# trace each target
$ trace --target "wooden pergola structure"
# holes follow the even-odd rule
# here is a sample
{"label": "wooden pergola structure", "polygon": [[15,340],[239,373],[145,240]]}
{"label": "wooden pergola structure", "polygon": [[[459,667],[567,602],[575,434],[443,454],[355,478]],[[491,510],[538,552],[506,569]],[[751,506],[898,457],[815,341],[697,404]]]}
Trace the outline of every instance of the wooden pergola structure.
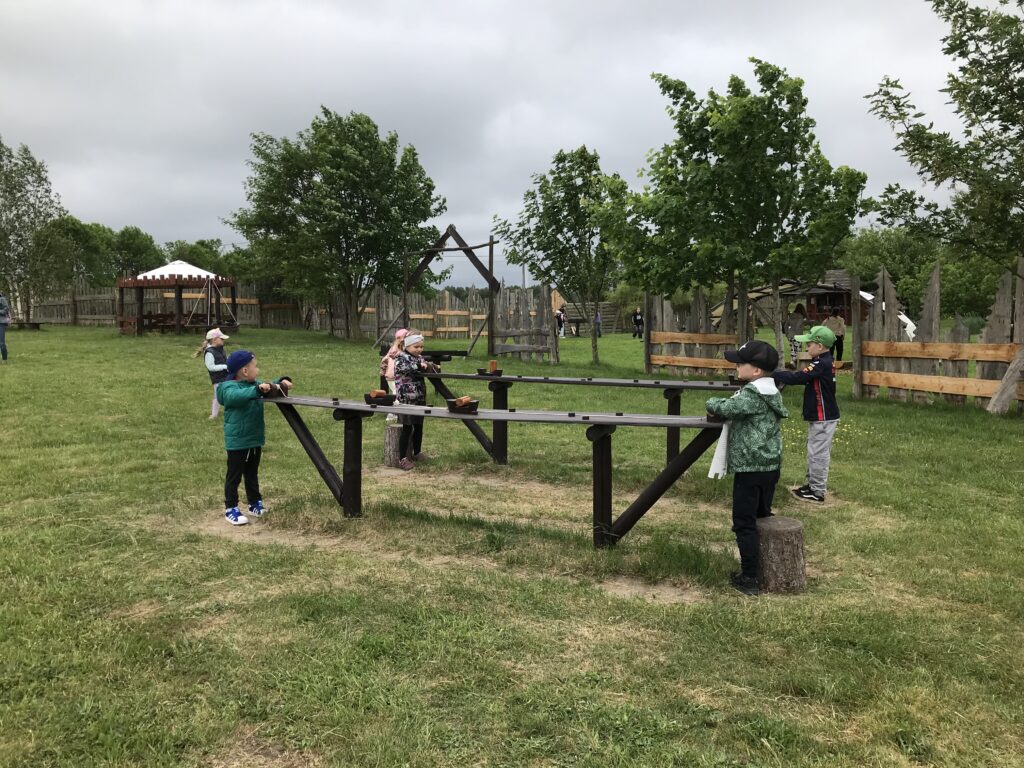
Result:
{"label": "wooden pergola structure", "polygon": [[[155,330],[162,332],[172,331],[177,334],[196,331],[204,332],[212,327],[237,328],[237,290],[235,281],[231,278],[176,275],[168,275],[156,277],[124,277],[118,279],[117,317],[119,329],[122,334],[143,335],[146,331]],[[173,298],[173,312],[145,312],[145,293],[146,289],[161,289],[174,295],[160,297],[161,306],[164,298]],[[134,290],[135,310],[133,314],[125,314],[125,290]],[[224,306],[222,288],[229,289],[230,300],[228,306]],[[195,301],[192,311],[186,314],[185,301]],[[200,313],[196,311],[205,299],[205,311]],[[230,315],[230,322],[224,323],[225,312]]]}

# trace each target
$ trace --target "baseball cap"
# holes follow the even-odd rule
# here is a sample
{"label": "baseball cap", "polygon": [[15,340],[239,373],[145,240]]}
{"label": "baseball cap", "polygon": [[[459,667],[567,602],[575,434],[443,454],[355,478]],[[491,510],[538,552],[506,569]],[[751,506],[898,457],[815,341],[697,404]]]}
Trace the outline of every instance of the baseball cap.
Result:
{"label": "baseball cap", "polygon": [[226,362],[228,372],[233,376],[255,358],[254,354],[247,350],[237,350],[228,356]]}
{"label": "baseball cap", "polygon": [[765,341],[753,340],[734,350],[725,350],[724,355],[725,359],[734,363],[745,363],[753,365],[768,373],[774,371],[778,365],[779,356],[777,350]]}
{"label": "baseball cap", "polygon": [[836,337],[833,331],[825,326],[818,325],[813,327],[805,334],[794,336],[795,340],[802,343],[816,342],[829,349],[836,341]]}
{"label": "baseball cap", "polygon": [[211,341],[220,338],[225,339],[229,339],[230,337],[222,332],[219,328],[215,328],[208,331],[206,335],[206,340]]}

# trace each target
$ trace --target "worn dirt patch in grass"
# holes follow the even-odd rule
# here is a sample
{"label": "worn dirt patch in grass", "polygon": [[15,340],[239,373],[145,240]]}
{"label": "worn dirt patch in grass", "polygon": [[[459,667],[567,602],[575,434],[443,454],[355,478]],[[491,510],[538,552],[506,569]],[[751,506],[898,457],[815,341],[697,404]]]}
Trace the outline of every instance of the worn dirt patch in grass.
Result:
{"label": "worn dirt patch in grass", "polygon": [[236,740],[208,760],[205,764],[209,768],[317,768],[325,764],[319,756],[310,753],[293,751],[259,738],[258,731],[254,730],[240,735]]}
{"label": "worn dirt patch in grass", "polygon": [[[406,561],[428,569],[445,569],[456,566],[482,570],[497,570],[500,566],[490,559],[468,555],[425,555],[387,549],[383,542],[365,537],[343,537],[326,534],[311,534],[274,527],[265,519],[242,526],[230,526],[221,519],[205,515],[194,523],[194,530],[204,535],[252,544],[279,545],[323,551],[348,553],[368,557],[377,562],[398,563]],[[658,604],[692,604],[707,599],[704,593],[690,586],[680,586],[667,582],[650,583],[638,578],[621,575],[600,581],[586,582],[614,597],[628,599],[639,599]],[[519,578],[535,578],[539,577],[562,578],[568,582],[580,583],[572,577],[517,569],[505,571]]]}

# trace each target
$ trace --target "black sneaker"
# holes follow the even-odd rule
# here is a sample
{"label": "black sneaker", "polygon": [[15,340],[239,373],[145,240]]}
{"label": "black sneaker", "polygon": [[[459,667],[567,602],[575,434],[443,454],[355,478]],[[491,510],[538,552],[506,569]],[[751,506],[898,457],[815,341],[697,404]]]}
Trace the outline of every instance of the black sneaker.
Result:
{"label": "black sneaker", "polygon": [[798,499],[803,501],[820,504],[824,502],[825,498],[824,495],[820,495],[815,493],[809,489],[800,488],[793,491],[793,495]]}
{"label": "black sneaker", "polygon": [[736,589],[742,593],[749,596],[759,596],[759,589],[756,577],[746,576],[737,572],[730,573],[730,584]]}
{"label": "black sneaker", "polygon": [[805,484],[791,490],[794,494],[799,493],[803,493],[808,492],[811,490],[809,485]]}

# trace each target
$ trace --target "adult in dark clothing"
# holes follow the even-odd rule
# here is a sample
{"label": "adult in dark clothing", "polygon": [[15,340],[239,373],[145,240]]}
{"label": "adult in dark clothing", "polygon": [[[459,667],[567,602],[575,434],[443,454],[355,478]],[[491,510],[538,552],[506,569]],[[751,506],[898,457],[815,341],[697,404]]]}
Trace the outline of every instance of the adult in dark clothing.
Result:
{"label": "adult in dark clothing", "polygon": [[643,338],[644,328],[644,317],[640,307],[637,307],[632,314],[633,332],[633,338]]}

